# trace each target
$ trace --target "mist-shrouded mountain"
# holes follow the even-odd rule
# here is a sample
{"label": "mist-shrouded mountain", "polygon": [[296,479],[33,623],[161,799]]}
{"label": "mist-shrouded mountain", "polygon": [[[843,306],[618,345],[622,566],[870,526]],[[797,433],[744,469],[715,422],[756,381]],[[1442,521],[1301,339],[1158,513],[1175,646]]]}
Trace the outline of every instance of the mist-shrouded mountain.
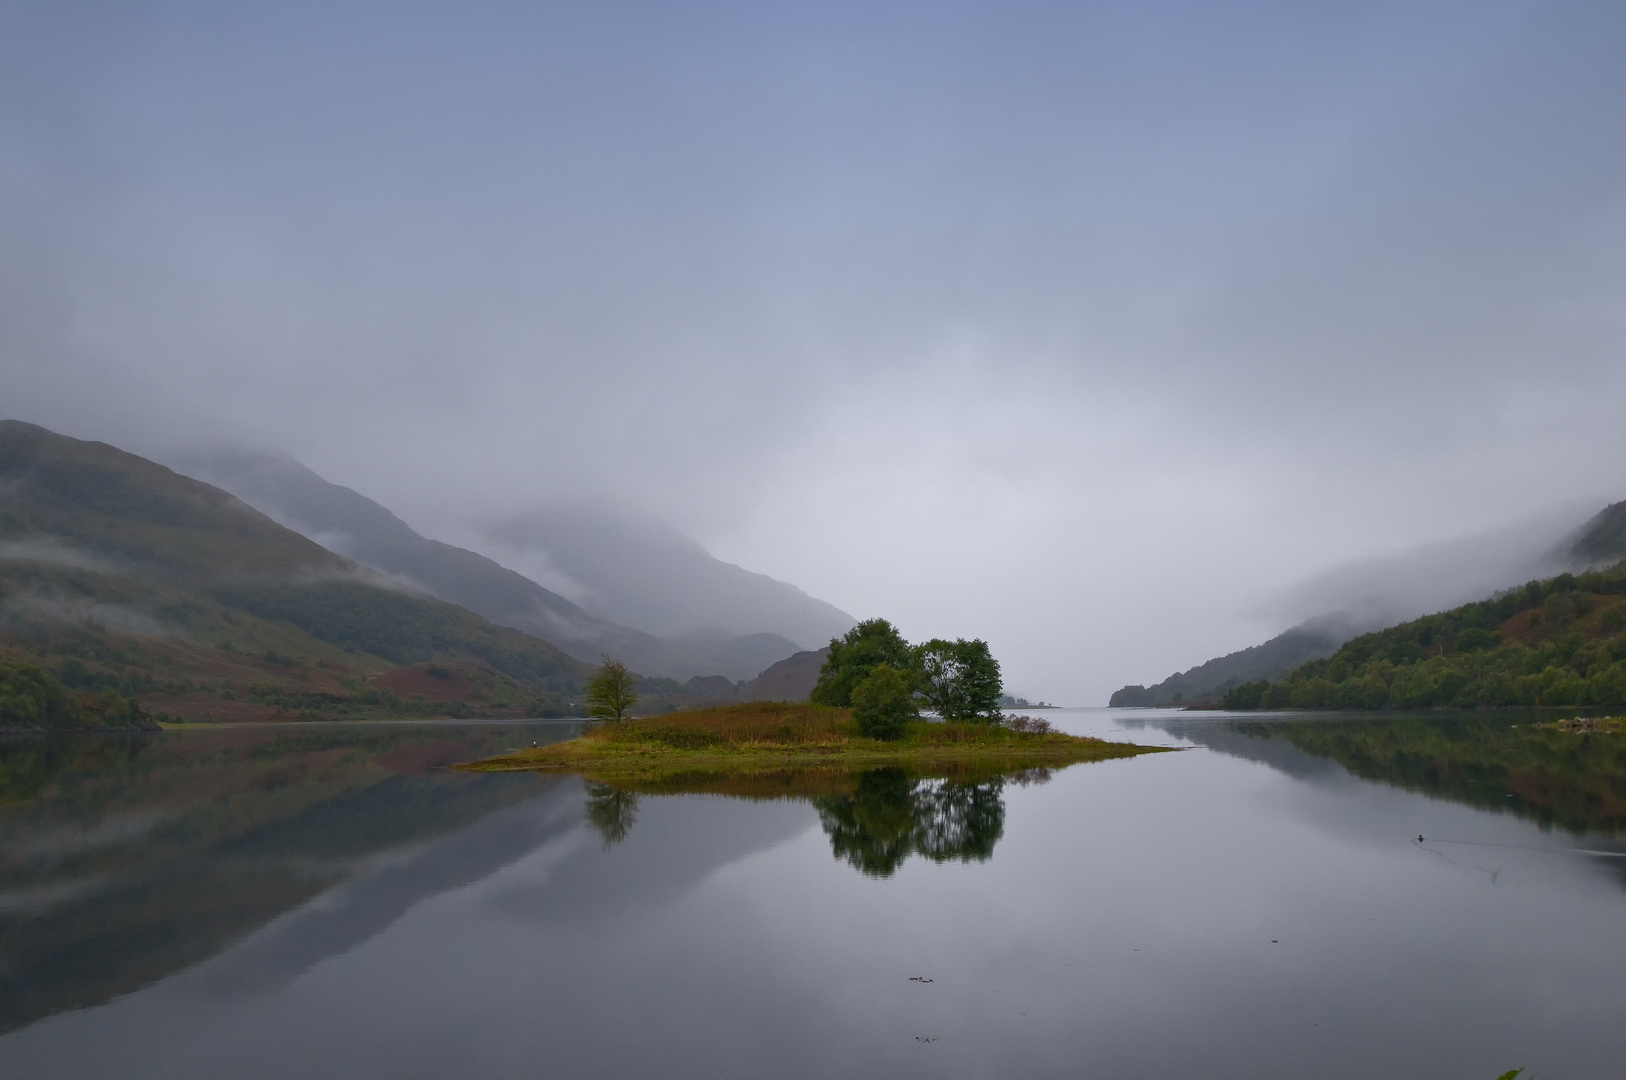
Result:
{"label": "mist-shrouded mountain", "polygon": [[474,612],[499,625],[512,627],[550,642],[576,658],[592,663],[612,656],[644,675],[680,679],[711,674],[746,680],[798,650],[798,642],[770,632],[737,633],[698,625],[685,633],[664,637],[624,625],[584,607],[483,555],[422,536],[381,505],[348,488],[331,483],[290,457],[245,450],[227,450],[193,454],[178,463],[184,471],[220,486],[290,528],[343,555],[403,583]]}
{"label": "mist-shrouded mountain", "polygon": [[78,441],[17,420],[0,422],[0,659],[40,666],[71,688],[141,697],[150,707],[190,719],[268,719],[290,710],[335,718],[366,712],[388,714],[410,699],[455,704],[454,712],[503,715],[565,712],[584,679],[585,665],[542,640],[408,588],[315,543],[217,488],[103,443]]}
{"label": "mist-shrouded mountain", "polygon": [[1596,569],[1613,565],[1626,558],[1626,500],[1611,504],[1587,522],[1569,548],[1568,567],[1575,570]]}
{"label": "mist-shrouded mountain", "polygon": [[1360,561],[1312,578],[1288,593],[1285,610],[1322,611],[1261,644],[1213,659],[1150,686],[1128,685],[1112,694],[1112,706],[1161,706],[1213,700],[1232,687],[1248,682],[1280,680],[1302,664],[1331,656],[1347,642],[1363,634],[1482,598],[1487,595],[1566,571],[1578,571],[1610,565],[1626,557],[1626,502],[1617,502],[1577,525],[1578,514],[1568,513],[1539,519],[1487,534],[1429,546],[1410,553]]}
{"label": "mist-shrouded mountain", "polygon": [[512,519],[493,531],[490,539],[504,560],[559,588],[582,606],[608,619],[667,637],[726,631],[736,634],[773,633],[797,643],[802,649],[819,649],[857,624],[852,616],[792,585],[717,559],[691,538],[663,522],[576,503]]}

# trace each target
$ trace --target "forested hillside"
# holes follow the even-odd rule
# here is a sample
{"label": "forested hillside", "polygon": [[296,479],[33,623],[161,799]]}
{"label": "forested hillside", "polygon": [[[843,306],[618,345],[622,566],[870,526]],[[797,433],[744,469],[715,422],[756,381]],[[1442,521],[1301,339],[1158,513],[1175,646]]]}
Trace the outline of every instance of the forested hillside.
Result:
{"label": "forested hillside", "polygon": [[1626,706],[1626,563],[1608,570],[1533,582],[1495,598],[1426,617],[1350,640],[1330,657],[1304,664],[1279,683],[1257,681],[1234,688],[1223,697],[1226,708],[1346,708],[1520,706]]}
{"label": "forested hillside", "polygon": [[[689,633],[663,637],[594,614],[532,580],[480,554],[421,536],[385,507],[352,490],[331,483],[291,458],[246,451],[223,451],[184,459],[183,471],[222,488],[304,536],[345,557],[490,620],[546,641],[589,664],[612,655],[645,675],[678,679],[721,674],[732,680],[752,678],[773,663],[797,651],[798,643],[773,633],[705,631],[706,621],[693,624]],[[622,588],[638,589],[628,579],[646,580],[652,571],[630,556],[609,574]],[[609,537],[599,537],[602,547],[616,547]],[[662,576],[655,574],[648,587],[655,590]],[[772,583],[800,595],[784,583]]]}
{"label": "forested hillside", "polygon": [[1306,661],[1332,654],[1344,636],[1329,629],[1300,626],[1292,628],[1263,643],[1209,661],[1150,686],[1128,685],[1113,693],[1108,704],[1114,707],[1147,707],[1175,705],[1193,701],[1210,700],[1234,686],[1250,681],[1282,678]]}
{"label": "forested hillside", "polygon": [[38,667],[74,692],[140,698],[147,708],[191,719],[259,719],[302,714],[317,717],[439,713],[530,714],[564,712],[581,683],[583,665],[542,641],[389,581],[292,532],[224,492],[107,445],[70,439],[32,425],[6,420],[0,430],[0,660]]}

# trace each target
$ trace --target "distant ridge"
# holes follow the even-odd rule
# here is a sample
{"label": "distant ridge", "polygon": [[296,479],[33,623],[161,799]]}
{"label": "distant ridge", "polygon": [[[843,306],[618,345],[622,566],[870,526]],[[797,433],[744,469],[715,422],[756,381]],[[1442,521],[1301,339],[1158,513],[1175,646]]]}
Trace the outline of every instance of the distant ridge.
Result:
{"label": "distant ridge", "polygon": [[1586,523],[1569,550],[1570,561],[1578,569],[1590,569],[1609,566],[1626,558],[1626,500],[1611,504]]}
{"label": "distant ridge", "polygon": [[1112,694],[1109,704],[1115,707],[1145,707],[1174,705],[1211,698],[1237,685],[1258,680],[1278,680],[1307,661],[1329,656],[1351,635],[1300,626],[1293,628],[1263,643],[1206,662],[1149,687],[1136,685],[1126,686]]}
{"label": "distant ridge", "polygon": [[777,635],[698,630],[677,638],[663,638],[595,615],[555,592],[485,556],[420,535],[385,507],[353,490],[331,483],[290,457],[231,449],[192,457],[181,464],[186,471],[221,486],[287,526],[333,550],[400,581],[475,612],[497,624],[512,627],[551,642],[575,658],[591,663],[614,657],[645,676],[678,679],[720,674],[734,680],[752,678],[773,662],[797,651],[797,643]]}
{"label": "distant ridge", "polygon": [[1626,704],[1626,561],[1605,570],[1567,573],[1500,592],[1492,597],[1350,639],[1333,656],[1305,663],[1279,682],[1254,681],[1226,692],[1220,704],[1230,709],[1283,708],[1332,709],[1519,707],[1544,706],[1615,708]]}
{"label": "distant ridge", "polygon": [[742,700],[806,701],[818,680],[819,673],[830,652],[827,645],[824,649],[799,652],[767,668],[758,678],[747,683],[739,690],[738,697]]}
{"label": "distant ridge", "polygon": [[[1108,704],[1118,707],[1150,707],[1212,702],[1236,686],[1252,682],[1281,680],[1303,664],[1329,657],[1350,640],[1388,624],[1388,620],[1352,617],[1341,613],[1325,615],[1292,628],[1263,643],[1206,662],[1150,686],[1128,685],[1113,693]],[[1533,565],[1548,567],[1542,578],[1565,568],[1580,571],[1605,568],[1626,559],[1626,500],[1608,505],[1557,546],[1546,550]],[[1502,582],[1503,590],[1525,584],[1522,580]]]}
{"label": "distant ridge", "polygon": [[[226,492],[106,444],[75,440],[17,420],[0,423],[0,659],[37,665],[72,689],[139,697],[149,709],[193,719],[329,718],[405,714],[529,715],[566,713],[583,680],[585,666],[543,640],[484,620],[468,610],[404,587],[285,528]],[[410,701],[378,677],[414,664],[462,691],[442,704]]]}

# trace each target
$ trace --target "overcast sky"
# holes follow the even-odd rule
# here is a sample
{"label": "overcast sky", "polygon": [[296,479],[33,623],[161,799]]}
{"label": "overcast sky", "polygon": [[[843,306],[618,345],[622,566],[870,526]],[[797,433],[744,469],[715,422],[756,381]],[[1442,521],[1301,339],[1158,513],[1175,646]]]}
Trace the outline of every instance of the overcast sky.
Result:
{"label": "overcast sky", "polygon": [[789,580],[859,616],[891,616],[909,636],[985,636],[1018,690],[1085,704],[1283,630],[1293,588],[1333,566],[1626,498],[1626,6],[1618,3],[809,3],[78,3],[0,2],[0,411],[143,450],[185,437],[228,437],[286,449],[326,476],[381,500],[430,536],[470,544],[508,514],[584,494],[663,515],[728,560]]}

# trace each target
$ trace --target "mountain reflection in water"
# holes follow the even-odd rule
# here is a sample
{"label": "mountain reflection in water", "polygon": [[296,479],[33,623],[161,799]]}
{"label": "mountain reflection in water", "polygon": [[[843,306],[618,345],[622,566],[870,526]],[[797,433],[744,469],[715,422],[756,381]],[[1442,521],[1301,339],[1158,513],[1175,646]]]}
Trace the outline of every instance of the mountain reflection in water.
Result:
{"label": "mountain reflection in water", "polygon": [[516,774],[483,784],[443,766],[534,740],[560,737],[575,729],[565,726],[406,724],[256,726],[170,731],[158,734],[27,737],[0,740],[0,1032],[57,1012],[105,1001],[210,957],[276,918],[377,864],[380,858],[470,825],[558,783],[558,779]]}
{"label": "mountain reflection in water", "polygon": [[1614,832],[1626,827],[1626,735],[1574,732],[1536,726],[1529,715],[1450,718],[1410,717],[1333,721],[1302,720],[1248,726],[1249,735],[1284,738],[1299,749],[1337,761],[1355,776],[1498,812],[1509,812],[1576,833]]}
{"label": "mountain reflection in water", "polygon": [[772,1077],[1201,1076],[1207,1079],[1496,1076],[1519,1064],[1542,1076],[1616,1078],[1626,1041],[1615,1014],[1626,987],[1626,899],[1620,883],[1619,739],[1528,728],[1532,715],[1331,716],[1056,710],[1053,721],[1072,733],[1199,747],[1041,774],[945,769],[690,775],[604,786],[566,775],[448,773],[433,766],[545,737],[546,729],[365,728],[192,732],[149,740],[22,746],[0,759],[11,801],[0,806],[0,994],[10,1017],[43,1017],[0,1036],[0,1076],[150,1080],[489,1077]]}
{"label": "mountain reflection in water", "polygon": [[1493,812],[1507,813],[1577,834],[1614,834],[1626,829],[1626,734],[1557,730],[1546,723],[1574,712],[1497,711],[1468,713],[1320,713],[1231,716],[1197,713],[1168,715],[1140,723],[1221,752],[1265,763],[1290,775],[1308,779],[1309,759],[1334,762],[1355,777]]}

